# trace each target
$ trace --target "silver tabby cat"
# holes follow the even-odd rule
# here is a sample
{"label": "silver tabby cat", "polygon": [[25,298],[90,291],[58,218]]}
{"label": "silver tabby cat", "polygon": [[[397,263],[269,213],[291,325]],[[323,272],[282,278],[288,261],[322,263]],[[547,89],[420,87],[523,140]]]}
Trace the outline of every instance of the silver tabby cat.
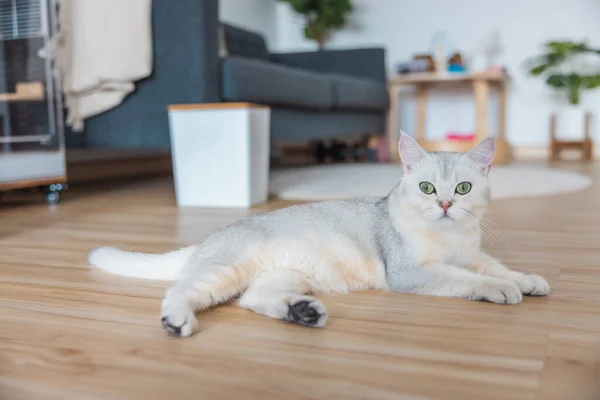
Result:
{"label": "silver tabby cat", "polygon": [[488,137],[467,153],[426,152],[409,136],[403,133],[398,144],[404,172],[399,183],[387,196],[303,204],[248,217],[212,234],[202,243],[165,254],[154,255],[134,253],[106,247],[91,251],[89,263],[111,273],[132,277],[177,281],[168,290],[162,304],[162,324],[170,334],[185,337],[195,332],[197,321],[194,313],[234,299],[239,306],[276,319],[311,327],[323,327],[327,320],[326,308],[311,293],[345,293],[356,290],[372,289],[486,301],[501,304],[519,304],[523,295],[547,295],[550,285],[541,277],[511,270],[481,250],[480,222],[490,195],[488,176],[495,150],[495,141]]}

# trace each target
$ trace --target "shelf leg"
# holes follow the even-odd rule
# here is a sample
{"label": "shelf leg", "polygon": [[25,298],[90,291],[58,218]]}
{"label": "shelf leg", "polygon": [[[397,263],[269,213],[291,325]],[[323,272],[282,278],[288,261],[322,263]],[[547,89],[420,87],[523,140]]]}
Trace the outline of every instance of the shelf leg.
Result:
{"label": "shelf leg", "polygon": [[426,118],[427,96],[427,88],[423,85],[417,85],[417,108],[416,131],[416,139],[422,146],[425,142]]}
{"label": "shelf leg", "polygon": [[386,128],[387,132],[386,133],[388,144],[389,161],[395,163],[400,163],[401,161],[398,151],[398,128],[397,124],[398,116],[397,118],[398,109],[398,86],[392,83],[389,88],[389,94],[390,100],[389,105],[387,126]]}
{"label": "shelf leg", "polygon": [[495,163],[500,164],[508,164],[512,158],[512,150],[506,138],[506,101],[507,103],[506,94],[506,86],[503,82],[498,86],[499,94],[499,116],[498,136],[496,139],[496,154],[494,160]]}
{"label": "shelf leg", "polygon": [[479,79],[474,81],[475,110],[476,118],[475,124],[476,134],[476,141],[479,142],[487,137],[489,97],[490,93],[489,83],[485,80]]}

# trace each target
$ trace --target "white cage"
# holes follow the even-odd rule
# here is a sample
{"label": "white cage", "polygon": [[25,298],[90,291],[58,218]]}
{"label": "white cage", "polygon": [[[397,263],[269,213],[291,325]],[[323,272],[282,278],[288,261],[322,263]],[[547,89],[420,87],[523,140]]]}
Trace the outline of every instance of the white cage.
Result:
{"label": "white cage", "polygon": [[0,0],[0,190],[16,187],[39,186],[64,182],[66,174],[62,106],[59,76],[55,73],[57,60],[47,57],[50,41],[57,31],[57,0]]}

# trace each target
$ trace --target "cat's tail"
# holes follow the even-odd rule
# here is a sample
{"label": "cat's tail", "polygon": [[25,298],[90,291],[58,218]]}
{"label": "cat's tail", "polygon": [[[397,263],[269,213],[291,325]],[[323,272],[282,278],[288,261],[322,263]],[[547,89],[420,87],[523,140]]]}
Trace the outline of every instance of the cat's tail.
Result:
{"label": "cat's tail", "polygon": [[196,246],[190,246],[178,250],[169,252],[162,254],[150,254],[130,252],[111,247],[101,247],[90,252],[88,256],[88,263],[104,271],[114,274],[135,278],[157,280],[176,280],[179,274],[186,262],[196,250]]}

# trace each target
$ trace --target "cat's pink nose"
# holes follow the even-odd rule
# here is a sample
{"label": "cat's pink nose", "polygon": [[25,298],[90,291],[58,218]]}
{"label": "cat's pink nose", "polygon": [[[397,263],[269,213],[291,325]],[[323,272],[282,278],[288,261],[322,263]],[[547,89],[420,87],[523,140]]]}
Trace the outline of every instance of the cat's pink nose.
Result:
{"label": "cat's pink nose", "polygon": [[442,202],[441,201],[440,206],[444,211],[446,214],[448,210],[452,205],[452,203],[448,202]]}

